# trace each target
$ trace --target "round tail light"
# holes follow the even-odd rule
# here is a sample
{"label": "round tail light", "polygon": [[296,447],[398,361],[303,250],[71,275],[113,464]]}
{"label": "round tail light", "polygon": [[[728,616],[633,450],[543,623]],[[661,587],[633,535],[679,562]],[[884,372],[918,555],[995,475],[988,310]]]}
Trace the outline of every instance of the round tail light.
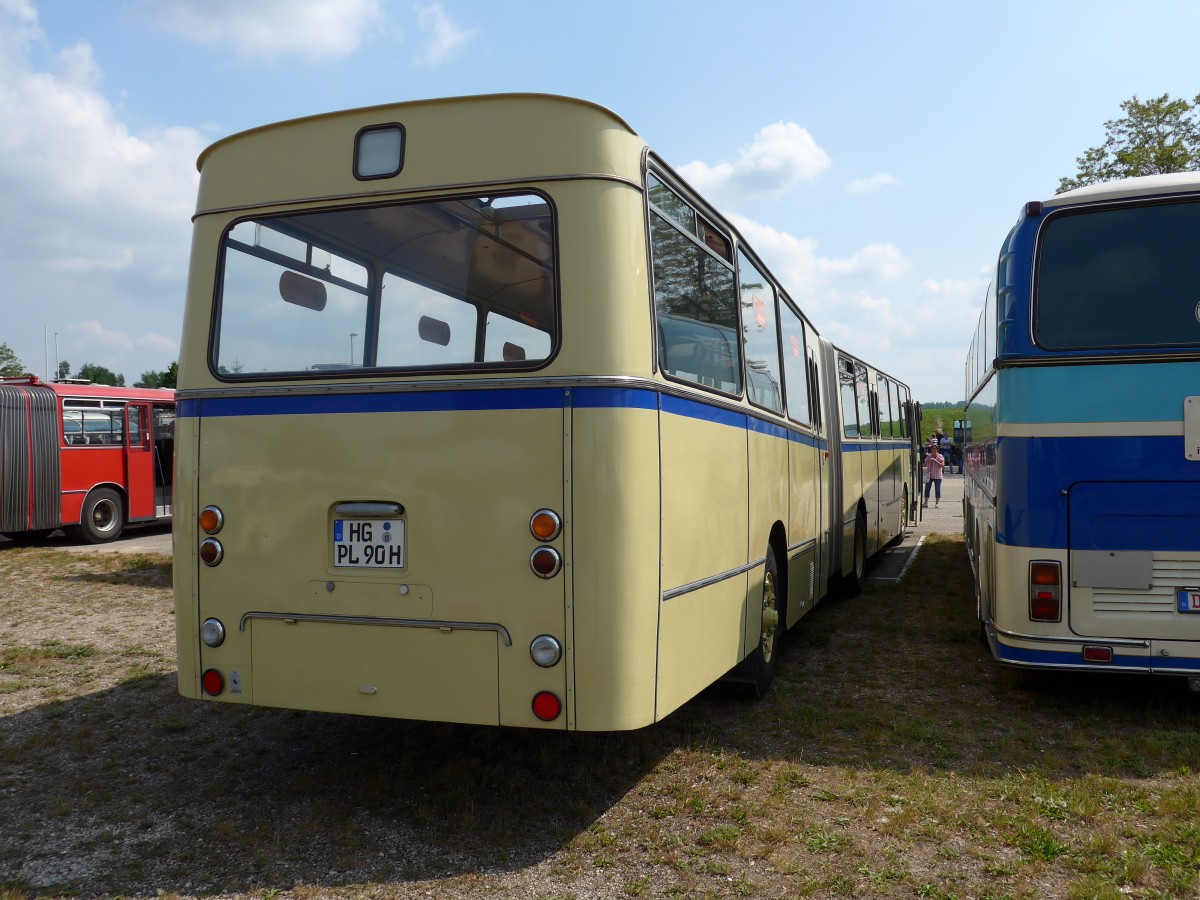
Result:
{"label": "round tail light", "polygon": [[219,564],[223,557],[223,547],[216,539],[210,538],[201,543],[199,550],[199,555],[202,561],[207,565],[211,567]]}
{"label": "round tail light", "polygon": [[198,523],[200,528],[207,534],[215,534],[219,532],[223,525],[223,514],[219,507],[211,505],[204,508],[200,513],[198,517]]}
{"label": "round tail light", "polygon": [[560,571],[562,563],[559,553],[551,547],[540,547],[531,554],[530,563],[533,572],[541,578],[546,579],[552,578]]}
{"label": "round tail light", "polygon": [[223,642],[226,634],[224,625],[219,619],[213,618],[208,618],[201,624],[201,637],[203,641],[208,647],[213,648],[219,647]]}
{"label": "round tail light", "polygon": [[562,524],[561,519],[554,511],[547,509],[540,509],[530,519],[530,530],[534,537],[543,542],[549,542],[555,540],[561,532]]}
{"label": "round tail light", "polygon": [[550,635],[543,634],[538,636],[531,642],[530,649],[531,658],[539,667],[550,668],[557,664],[561,658],[562,650],[559,641]]}
{"label": "round tail light", "polygon": [[536,717],[542,721],[553,721],[561,714],[561,701],[554,693],[547,691],[536,693],[532,702],[532,709]]}
{"label": "round tail light", "polygon": [[206,694],[213,696],[219,695],[224,690],[224,679],[220,672],[214,669],[209,669],[202,674],[201,683],[203,689]]}

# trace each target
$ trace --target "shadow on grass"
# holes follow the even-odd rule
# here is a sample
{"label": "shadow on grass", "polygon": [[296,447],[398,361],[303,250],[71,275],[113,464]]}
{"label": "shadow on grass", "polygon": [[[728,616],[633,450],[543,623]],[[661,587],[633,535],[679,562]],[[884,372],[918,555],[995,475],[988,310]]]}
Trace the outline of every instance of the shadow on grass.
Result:
{"label": "shadow on grass", "polygon": [[788,638],[777,682],[765,702],[748,704],[722,685],[712,688],[658,725],[628,734],[557,734],[243,708],[180,699],[172,675],[136,679],[108,691],[40,707],[0,721],[0,884],[84,894],[241,892],[420,881],[522,869],[570,848],[627,796],[664,794],[676,759],[694,752],[755,762],[839,766],[861,771],[942,772],[992,779],[1021,769],[1049,779],[1140,776],[1200,767],[1192,699],[1179,684],[1160,679],[1026,674],[999,668],[975,637],[971,584],[961,540],[929,541],[902,584],[819,606]]}

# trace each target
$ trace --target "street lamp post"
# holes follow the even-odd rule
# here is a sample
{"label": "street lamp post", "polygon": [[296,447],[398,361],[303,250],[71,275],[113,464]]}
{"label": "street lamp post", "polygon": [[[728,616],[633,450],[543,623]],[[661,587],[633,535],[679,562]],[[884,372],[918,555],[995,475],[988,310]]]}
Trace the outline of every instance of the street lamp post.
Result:
{"label": "street lamp post", "polygon": [[353,366],[354,362],[354,338],[358,336],[358,333],[354,332],[349,333],[350,341],[350,365]]}

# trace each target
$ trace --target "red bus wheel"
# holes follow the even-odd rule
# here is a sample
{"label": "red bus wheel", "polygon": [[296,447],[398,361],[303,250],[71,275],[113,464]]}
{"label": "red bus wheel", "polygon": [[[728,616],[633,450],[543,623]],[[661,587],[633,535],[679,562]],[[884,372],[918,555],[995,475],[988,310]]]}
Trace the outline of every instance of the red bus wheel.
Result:
{"label": "red bus wheel", "polygon": [[96,544],[109,542],[115,539],[122,533],[125,523],[125,511],[122,499],[116,491],[108,488],[97,488],[87,495],[81,511],[81,519],[79,525],[73,527],[72,532],[76,537],[88,543]]}

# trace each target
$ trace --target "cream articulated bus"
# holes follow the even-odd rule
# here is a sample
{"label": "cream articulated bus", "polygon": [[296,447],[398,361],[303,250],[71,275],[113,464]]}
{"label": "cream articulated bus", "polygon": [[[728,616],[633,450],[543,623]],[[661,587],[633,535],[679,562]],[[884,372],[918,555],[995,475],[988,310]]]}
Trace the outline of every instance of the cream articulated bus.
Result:
{"label": "cream articulated bus", "polygon": [[725,675],[762,696],[774,675],[781,633],[834,587],[855,588],[871,552],[901,534],[914,488],[912,404],[906,386],[825,343],[737,232],[670,170],[618,116],[590,103],[550,96],[502,95],[380,106],[265,126],[218,142],[202,155],[180,371],[175,583],[181,694],[218,701],[403,718],[579,730],[633,729],[657,721]]}

